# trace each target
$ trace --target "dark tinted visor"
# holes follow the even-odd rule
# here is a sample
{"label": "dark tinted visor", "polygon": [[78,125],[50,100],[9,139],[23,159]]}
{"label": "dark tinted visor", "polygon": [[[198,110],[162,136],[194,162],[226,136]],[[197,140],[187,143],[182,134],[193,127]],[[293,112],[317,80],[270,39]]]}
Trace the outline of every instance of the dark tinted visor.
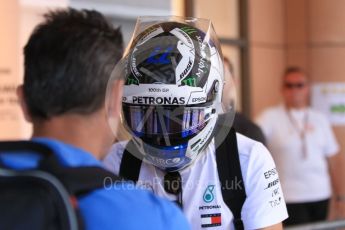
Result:
{"label": "dark tinted visor", "polygon": [[[149,143],[160,145],[163,140],[166,143],[162,145],[171,145],[186,142],[185,138],[190,139],[201,131],[207,124],[212,115],[215,111],[210,106],[206,107],[169,106],[135,105],[123,103],[123,115],[127,128],[135,135],[144,139],[148,139]],[[167,143],[167,137],[169,140]]]}

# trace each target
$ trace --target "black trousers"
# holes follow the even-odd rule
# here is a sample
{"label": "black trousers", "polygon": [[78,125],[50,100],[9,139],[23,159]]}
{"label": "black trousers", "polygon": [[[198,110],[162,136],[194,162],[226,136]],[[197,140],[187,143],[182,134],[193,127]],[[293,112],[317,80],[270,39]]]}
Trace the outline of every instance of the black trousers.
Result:
{"label": "black trousers", "polygon": [[296,203],[287,203],[287,208],[289,216],[290,217],[283,222],[284,226],[294,225],[299,224],[303,224],[313,222],[326,220],[328,212],[329,204],[329,199],[325,200],[324,200],[316,202]]}

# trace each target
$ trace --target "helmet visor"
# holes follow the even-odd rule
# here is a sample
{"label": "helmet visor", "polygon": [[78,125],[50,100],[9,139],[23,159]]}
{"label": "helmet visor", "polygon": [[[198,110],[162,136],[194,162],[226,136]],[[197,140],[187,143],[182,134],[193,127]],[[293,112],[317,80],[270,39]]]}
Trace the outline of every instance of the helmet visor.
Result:
{"label": "helmet visor", "polygon": [[169,146],[181,143],[185,143],[186,139],[190,139],[201,131],[207,124],[210,119],[216,112],[209,106],[202,107],[182,106],[167,106],[135,105],[123,103],[123,116],[125,124],[128,130],[132,132],[134,135],[143,139],[150,139],[150,143],[160,145]]}

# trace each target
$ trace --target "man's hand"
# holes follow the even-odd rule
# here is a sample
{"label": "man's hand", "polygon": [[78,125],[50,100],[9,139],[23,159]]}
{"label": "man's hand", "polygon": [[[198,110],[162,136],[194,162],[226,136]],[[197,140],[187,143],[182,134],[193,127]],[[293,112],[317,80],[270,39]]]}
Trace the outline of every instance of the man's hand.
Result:
{"label": "man's hand", "polygon": [[342,182],[343,178],[345,178],[345,155],[340,153],[328,158],[328,161],[330,173],[332,181],[333,192],[334,194],[331,199],[330,206],[329,219],[332,220],[341,219],[345,219],[345,183]]}

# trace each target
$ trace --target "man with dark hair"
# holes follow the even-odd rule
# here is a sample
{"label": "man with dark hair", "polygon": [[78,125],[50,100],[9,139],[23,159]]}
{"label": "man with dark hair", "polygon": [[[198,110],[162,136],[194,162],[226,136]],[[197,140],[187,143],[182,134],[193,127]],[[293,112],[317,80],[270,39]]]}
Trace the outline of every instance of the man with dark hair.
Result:
{"label": "man with dark hair", "polygon": [[[98,119],[105,117],[104,104],[106,86],[112,70],[116,62],[121,58],[123,50],[122,37],[120,29],[114,29],[99,13],[92,11],[83,11],[70,10],[52,12],[46,15],[46,22],[38,26],[33,33],[24,49],[25,61],[24,84],[18,90],[26,118],[33,123],[33,137],[44,136],[58,139],[82,147],[100,158],[114,138],[105,119]],[[94,142],[98,141],[101,145],[91,145],[92,149],[88,147],[91,143],[85,140],[86,137],[90,141],[91,134]],[[96,128],[85,133],[85,129],[91,129],[94,123]]]}
{"label": "man with dark hair", "polygon": [[[105,107],[105,95],[107,83],[115,64],[121,57],[123,50],[123,43],[120,29],[114,29],[101,14],[95,11],[69,9],[52,12],[45,15],[45,21],[37,26],[24,49],[25,61],[25,69],[24,84],[18,88],[18,94],[26,119],[33,123],[33,132],[32,141],[42,143],[54,149],[58,158],[67,167],[90,166],[102,167],[99,161],[107,151],[114,139],[107,122]],[[170,202],[161,200],[152,194],[129,187],[122,183],[118,183],[109,188],[98,189],[84,196],[78,198],[79,207],[87,229],[141,229],[145,226],[150,229],[187,229],[187,223],[179,210]],[[114,104],[115,118],[119,119],[120,113],[120,102],[123,81],[119,78],[115,85]]]}
{"label": "man with dark hair", "polygon": [[309,82],[306,74],[300,67],[288,67],[285,71],[282,80],[282,86],[281,91],[284,99],[284,103],[278,106],[265,110],[258,118],[258,123],[261,127],[266,137],[268,147],[277,165],[277,169],[280,175],[283,190],[287,204],[289,217],[284,223],[288,225],[325,220],[327,216],[329,203],[332,193],[332,186],[333,184],[335,198],[337,196],[338,214],[340,217],[344,216],[344,202],[345,188],[341,182],[342,173],[340,164],[342,161],[338,145],[329,122],[324,115],[310,108],[309,103]]}

